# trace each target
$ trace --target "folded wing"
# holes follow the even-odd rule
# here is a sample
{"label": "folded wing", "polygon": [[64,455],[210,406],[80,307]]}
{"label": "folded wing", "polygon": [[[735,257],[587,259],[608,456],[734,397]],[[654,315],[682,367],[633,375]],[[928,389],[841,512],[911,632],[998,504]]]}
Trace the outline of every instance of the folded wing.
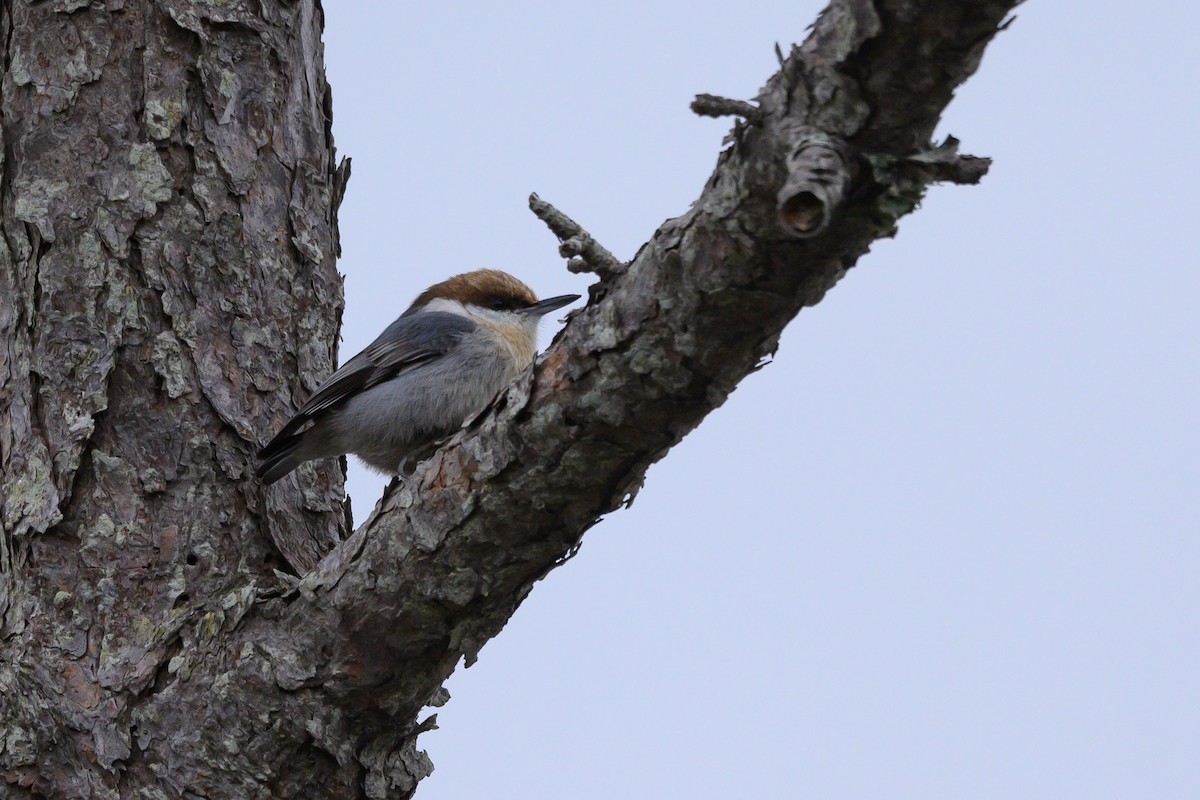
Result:
{"label": "folded wing", "polygon": [[369,346],[344,364],[324,381],[272,440],[258,454],[265,465],[295,444],[292,440],[296,433],[309,422],[317,422],[323,416],[336,410],[350,398],[370,388],[443,355],[457,345],[463,336],[476,326],[468,317],[446,312],[427,312],[419,315],[399,317]]}

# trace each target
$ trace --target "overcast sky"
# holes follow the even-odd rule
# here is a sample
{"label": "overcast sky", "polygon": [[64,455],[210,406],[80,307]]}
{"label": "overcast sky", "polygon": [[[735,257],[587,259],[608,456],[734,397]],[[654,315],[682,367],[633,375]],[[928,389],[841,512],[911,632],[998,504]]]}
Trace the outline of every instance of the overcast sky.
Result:
{"label": "overcast sky", "polygon": [[[729,401],[651,471],[633,509],[613,514],[587,535],[580,556],[542,582],[476,665],[453,676],[438,730],[420,738],[438,769],[418,790],[420,800],[487,798],[1167,798],[1200,798],[1200,354],[1197,165],[1200,12],[1191,3],[1029,1],[951,105],[940,129],[996,163],[980,187],[935,187],[893,240],[880,242],[818,307],[804,311],[788,328],[774,364],[747,379]],[[511,270],[544,295],[585,291],[590,277],[567,274],[550,233],[525,208],[533,190],[578,220],[619,257],[629,258],[663,220],[684,213],[712,170],[728,121],[695,118],[686,106],[699,91],[750,98],[775,67],[774,44],[800,41],[822,2],[656,3],[327,3],[326,64],[334,90],[336,143],[355,163],[341,218],[347,298],[342,360],[361,349],[429,283],[479,266]],[[356,466],[349,486],[360,522],[385,484]]]}

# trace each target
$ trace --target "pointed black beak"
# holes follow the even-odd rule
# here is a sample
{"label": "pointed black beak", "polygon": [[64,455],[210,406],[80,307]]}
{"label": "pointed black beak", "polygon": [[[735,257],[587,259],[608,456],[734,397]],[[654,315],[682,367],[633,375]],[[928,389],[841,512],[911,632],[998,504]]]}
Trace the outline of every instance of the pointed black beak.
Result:
{"label": "pointed black beak", "polygon": [[571,294],[544,299],[524,309],[525,313],[535,316],[542,316],[550,312],[563,307],[579,299],[581,295],[575,294]]}

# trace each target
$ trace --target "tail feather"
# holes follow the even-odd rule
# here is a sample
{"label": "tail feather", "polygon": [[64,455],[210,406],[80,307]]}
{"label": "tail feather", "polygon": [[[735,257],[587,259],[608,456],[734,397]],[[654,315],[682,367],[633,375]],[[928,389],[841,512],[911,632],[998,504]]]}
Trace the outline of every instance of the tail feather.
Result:
{"label": "tail feather", "polygon": [[260,464],[256,472],[257,476],[261,479],[264,485],[269,485],[281,479],[307,459],[303,457],[300,451],[303,443],[303,434],[294,434],[286,436],[278,436],[259,452]]}

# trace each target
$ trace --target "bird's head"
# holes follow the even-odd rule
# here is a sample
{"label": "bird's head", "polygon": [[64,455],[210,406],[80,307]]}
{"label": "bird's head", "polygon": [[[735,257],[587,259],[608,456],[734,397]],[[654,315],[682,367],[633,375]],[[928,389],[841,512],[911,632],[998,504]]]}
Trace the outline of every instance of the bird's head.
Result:
{"label": "bird's head", "polygon": [[544,315],[579,299],[580,295],[563,295],[539,301],[533,291],[524,283],[506,272],[490,269],[482,269],[454,276],[432,286],[420,294],[405,313],[405,315],[431,311],[443,311],[472,317],[504,327],[516,327],[535,338],[538,324]]}

